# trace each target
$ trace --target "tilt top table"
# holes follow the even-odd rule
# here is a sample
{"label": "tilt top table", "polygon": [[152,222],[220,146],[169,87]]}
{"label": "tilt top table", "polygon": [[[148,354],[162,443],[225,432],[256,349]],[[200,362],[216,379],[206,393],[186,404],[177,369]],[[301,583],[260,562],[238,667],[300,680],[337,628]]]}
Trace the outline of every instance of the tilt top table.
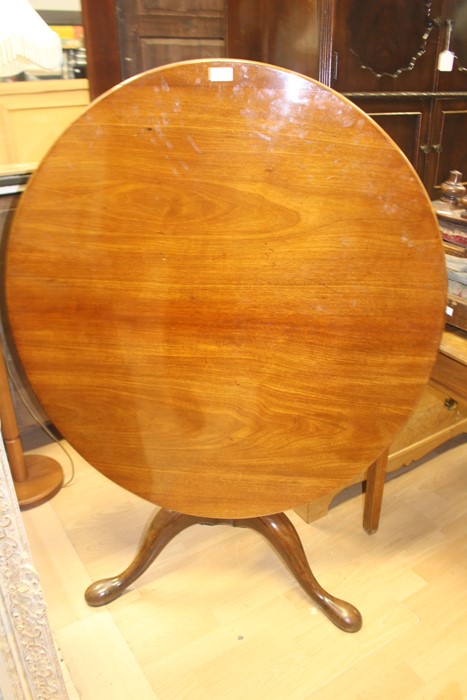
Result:
{"label": "tilt top table", "polygon": [[351,632],[362,625],[357,609],[325,592],[312,575],[294,528],[282,512],[342,487],[379,457],[414,409],[434,364],[444,322],[445,290],[444,258],[436,220],[419,179],[399,149],[373,121],[343,97],[312,79],[275,67],[242,60],[215,60],[172,64],[137,76],[102,96],[59,138],[36,172],[22,198],[7,246],[6,293],[11,330],[26,372],[45,410],[65,438],[96,468],[119,485],[160,506],[135,559],[123,574],[93,584],[85,595],[92,606],[109,602],[133,582],[177,532],[194,523],[228,522],[257,529],[274,545],[305,589],[337,626]]}

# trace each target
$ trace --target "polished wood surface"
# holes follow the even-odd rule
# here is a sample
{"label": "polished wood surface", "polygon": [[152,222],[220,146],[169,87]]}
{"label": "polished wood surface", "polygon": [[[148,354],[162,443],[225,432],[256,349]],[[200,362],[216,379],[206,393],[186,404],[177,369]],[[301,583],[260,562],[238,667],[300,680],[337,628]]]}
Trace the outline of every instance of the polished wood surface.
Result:
{"label": "polished wood surface", "polygon": [[122,81],[122,62],[119,50],[119,36],[116,10],[114,0],[100,0],[99,4],[92,0],[81,0],[82,19],[84,28],[87,62],[87,73],[91,98],[93,99]]}
{"label": "polished wood surface", "polygon": [[145,0],[104,0],[98,3],[93,0],[82,0],[83,20],[86,46],[90,48],[88,59],[90,86],[94,97],[122,80],[158,66],[190,59],[221,57],[226,55],[225,48],[226,23],[224,13],[226,0],[158,0],[152,3]]}
{"label": "polished wood surface", "polygon": [[[100,51],[88,51],[89,78],[93,97],[117,82],[114,71],[106,69],[110,60],[117,64],[123,80],[155,66],[194,58],[233,57],[270,63],[291,69],[317,79],[355,100],[368,113],[377,112],[376,120],[402,149],[416,169],[432,199],[438,196],[436,189],[454,167],[467,173],[467,153],[464,140],[458,135],[466,132],[467,73],[462,67],[460,34],[463,30],[461,17],[463,0],[414,0],[409,4],[400,0],[297,0],[289,3],[278,0],[208,0],[161,0],[149,3],[144,0],[106,0],[99,3],[83,0],[83,18],[86,36]],[[438,55],[445,49],[448,21],[453,19],[454,23],[451,46],[456,55],[453,72],[437,71]],[[111,29],[118,14],[119,31],[113,42]],[[402,70],[411,60],[414,50],[416,59],[411,70]],[[395,71],[394,76],[376,73],[384,68]],[[103,37],[102,26],[106,21],[110,28]]]}
{"label": "polished wood surface", "polygon": [[324,11],[323,3],[318,0],[296,0],[292,3],[286,3],[279,0],[260,0],[254,3],[247,0],[227,0],[226,5],[227,33],[227,56],[254,60],[289,68],[312,77],[318,77],[320,69],[320,53],[322,49],[320,42]]}
{"label": "polished wood surface", "polygon": [[[129,81],[94,103],[55,144],[24,193],[8,245],[6,281],[8,310],[13,334],[30,381],[55,425],[89,462],[118,484],[160,506],[203,517],[238,518],[279,512],[345,485],[379,456],[408,418],[430,376],[444,323],[445,285],[444,258],[436,222],[426,194],[410,165],[386,135],[352,104],[328,88],[290,72],[258,64],[231,60],[190,62],[157,69]],[[228,71],[218,81],[217,67]]]}

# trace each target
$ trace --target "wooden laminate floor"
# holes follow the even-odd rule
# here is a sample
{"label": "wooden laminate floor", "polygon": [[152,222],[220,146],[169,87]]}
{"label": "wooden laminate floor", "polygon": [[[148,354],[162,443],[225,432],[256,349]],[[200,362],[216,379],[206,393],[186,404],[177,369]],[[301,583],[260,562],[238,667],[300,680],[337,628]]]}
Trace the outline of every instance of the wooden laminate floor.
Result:
{"label": "wooden laminate floor", "polygon": [[[98,578],[119,573],[133,557],[141,532],[155,507],[118,488],[75,455],[76,478],[51,501],[23,514],[34,558],[43,586],[54,636],[79,698],[86,700],[365,700],[464,700],[467,696],[467,505],[466,500],[467,441],[458,437],[402,476],[387,483],[380,532],[370,537],[362,530],[362,497],[346,499],[320,520],[308,525],[294,513],[289,514],[300,534],[316,577],[330,592],[354,603],[361,611],[365,622],[359,634],[345,634],[333,626],[309,601],[270,548],[255,532],[227,527],[194,526],[177,537],[139,581],[123,597],[104,608],[89,608],[82,597],[87,584]],[[61,451],[56,445],[36,450],[56,457],[69,472]]]}

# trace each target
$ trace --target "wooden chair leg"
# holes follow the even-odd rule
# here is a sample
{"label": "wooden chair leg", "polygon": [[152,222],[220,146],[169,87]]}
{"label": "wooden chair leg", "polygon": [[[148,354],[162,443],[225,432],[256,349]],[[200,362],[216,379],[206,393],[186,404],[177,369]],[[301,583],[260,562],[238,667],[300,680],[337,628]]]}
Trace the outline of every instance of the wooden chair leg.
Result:
{"label": "wooden chair leg", "polygon": [[373,534],[378,530],[380,518],[384,488],[388,459],[388,449],[381,454],[381,456],[368,468],[364,503],[363,526],[365,530],[368,534]]}

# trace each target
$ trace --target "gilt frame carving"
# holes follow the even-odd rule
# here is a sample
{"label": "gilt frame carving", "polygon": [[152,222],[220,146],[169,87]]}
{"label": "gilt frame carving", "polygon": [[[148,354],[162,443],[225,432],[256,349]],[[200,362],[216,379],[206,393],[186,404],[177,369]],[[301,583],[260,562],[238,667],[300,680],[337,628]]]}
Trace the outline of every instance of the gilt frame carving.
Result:
{"label": "gilt frame carving", "polygon": [[5,700],[69,700],[57,652],[55,648],[47,616],[46,607],[39,578],[33,564],[3,444],[0,439],[0,696]]}

